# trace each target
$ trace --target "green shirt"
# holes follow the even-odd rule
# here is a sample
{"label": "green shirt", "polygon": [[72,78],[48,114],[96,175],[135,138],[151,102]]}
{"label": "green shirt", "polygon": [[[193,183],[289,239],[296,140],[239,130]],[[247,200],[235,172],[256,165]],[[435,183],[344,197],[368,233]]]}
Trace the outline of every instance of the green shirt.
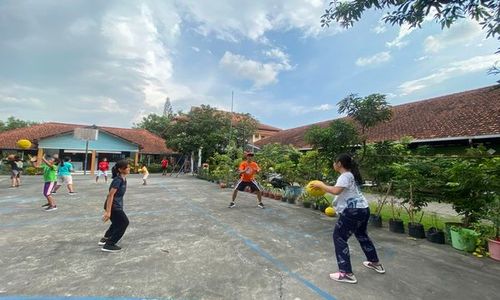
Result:
{"label": "green shirt", "polygon": [[50,166],[46,164],[44,164],[42,165],[43,171],[43,177],[45,182],[56,182],[57,180],[57,166],[55,165]]}

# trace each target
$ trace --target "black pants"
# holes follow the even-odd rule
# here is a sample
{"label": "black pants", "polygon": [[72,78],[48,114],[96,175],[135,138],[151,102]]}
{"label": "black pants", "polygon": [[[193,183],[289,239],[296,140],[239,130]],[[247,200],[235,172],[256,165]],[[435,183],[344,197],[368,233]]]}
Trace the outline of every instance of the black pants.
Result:
{"label": "black pants", "polygon": [[345,208],[341,214],[335,226],[333,234],[333,238],[339,271],[347,273],[352,273],[348,242],[349,237],[354,233],[354,234],[361,246],[362,250],[365,254],[368,261],[373,262],[379,262],[376,250],[367,233],[367,226],[370,213],[369,208]]}
{"label": "black pants", "polygon": [[125,232],[127,227],[128,227],[129,223],[128,217],[126,215],[123,210],[112,210],[111,213],[111,219],[110,217],[111,224],[109,228],[103,237],[108,238],[107,244],[113,245],[117,243],[121,239]]}

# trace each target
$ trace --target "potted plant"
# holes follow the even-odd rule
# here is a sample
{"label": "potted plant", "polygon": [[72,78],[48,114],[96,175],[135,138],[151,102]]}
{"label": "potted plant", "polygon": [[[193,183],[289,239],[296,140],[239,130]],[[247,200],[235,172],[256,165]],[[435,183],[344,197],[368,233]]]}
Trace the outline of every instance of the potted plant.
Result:
{"label": "potted plant", "polygon": [[468,252],[473,252],[476,247],[476,241],[480,235],[478,233],[471,229],[466,228],[457,226],[452,226],[450,230],[451,235],[452,247],[456,249]]}
{"label": "potted plant", "polygon": [[274,193],[276,201],[277,200],[282,200],[283,196],[283,190],[277,188]]}
{"label": "potted plant", "polygon": [[403,208],[393,197],[390,202],[391,206],[392,217],[389,221],[389,229],[391,232],[400,233],[405,233],[404,226],[404,224],[400,217],[401,216],[401,212]]}
{"label": "potted plant", "polygon": [[497,195],[494,202],[489,205],[488,210],[487,217],[493,224],[495,230],[495,234],[492,238],[488,239],[488,249],[490,257],[496,260],[500,261],[500,232],[499,234],[500,228],[500,196]]}
{"label": "potted plant", "polygon": [[436,213],[433,213],[432,217],[433,223],[433,227],[429,228],[426,233],[427,235],[427,240],[433,243],[442,244],[446,243],[445,242],[445,238],[443,230],[439,229],[437,224],[438,218]]}
{"label": "potted plant", "polygon": [[324,212],[326,208],[330,206],[330,203],[326,197],[322,196],[323,197],[318,197],[318,200],[316,201],[318,209],[322,212]]}
{"label": "potted plant", "polygon": [[370,214],[369,223],[371,225],[375,227],[382,227],[382,222],[381,213],[382,209],[386,203],[391,189],[392,183],[389,183],[385,195],[378,197],[377,201],[377,205],[375,209],[375,213],[374,214]]}

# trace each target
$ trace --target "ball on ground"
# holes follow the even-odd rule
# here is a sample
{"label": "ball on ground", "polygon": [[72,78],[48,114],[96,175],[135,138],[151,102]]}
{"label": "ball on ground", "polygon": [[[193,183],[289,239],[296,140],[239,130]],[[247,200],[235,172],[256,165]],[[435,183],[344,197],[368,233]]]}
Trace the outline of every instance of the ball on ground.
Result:
{"label": "ball on ground", "polygon": [[25,139],[22,139],[18,140],[16,144],[19,148],[23,149],[27,149],[31,148],[32,144],[29,140]]}
{"label": "ball on ground", "polygon": [[327,216],[334,217],[336,214],[335,209],[332,207],[327,207],[324,212]]}
{"label": "ball on ground", "polygon": [[309,182],[306,187],[306,192],[311,196],[316,197],[323,196],[325,193],[322,189],[311,186],[315,183],[319,183],[322,181],[314,180],[310,182]]}

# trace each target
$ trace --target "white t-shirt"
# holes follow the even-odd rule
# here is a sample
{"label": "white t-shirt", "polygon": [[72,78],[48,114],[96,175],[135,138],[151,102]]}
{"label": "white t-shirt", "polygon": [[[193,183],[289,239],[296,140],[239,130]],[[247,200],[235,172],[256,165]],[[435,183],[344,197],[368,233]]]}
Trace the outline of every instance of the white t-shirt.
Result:
{"label": "white t-shirt", "polygon": [[344,172],[339,176],[335,185],[337,187],[344,187],[343,191],[338,195],[335,198],[334,202],[335,208],[338,213],[342,213],[345,208],[369,208],[368,203],[366,199],[360,191],[357,185],[354,177],[351,172]]}

